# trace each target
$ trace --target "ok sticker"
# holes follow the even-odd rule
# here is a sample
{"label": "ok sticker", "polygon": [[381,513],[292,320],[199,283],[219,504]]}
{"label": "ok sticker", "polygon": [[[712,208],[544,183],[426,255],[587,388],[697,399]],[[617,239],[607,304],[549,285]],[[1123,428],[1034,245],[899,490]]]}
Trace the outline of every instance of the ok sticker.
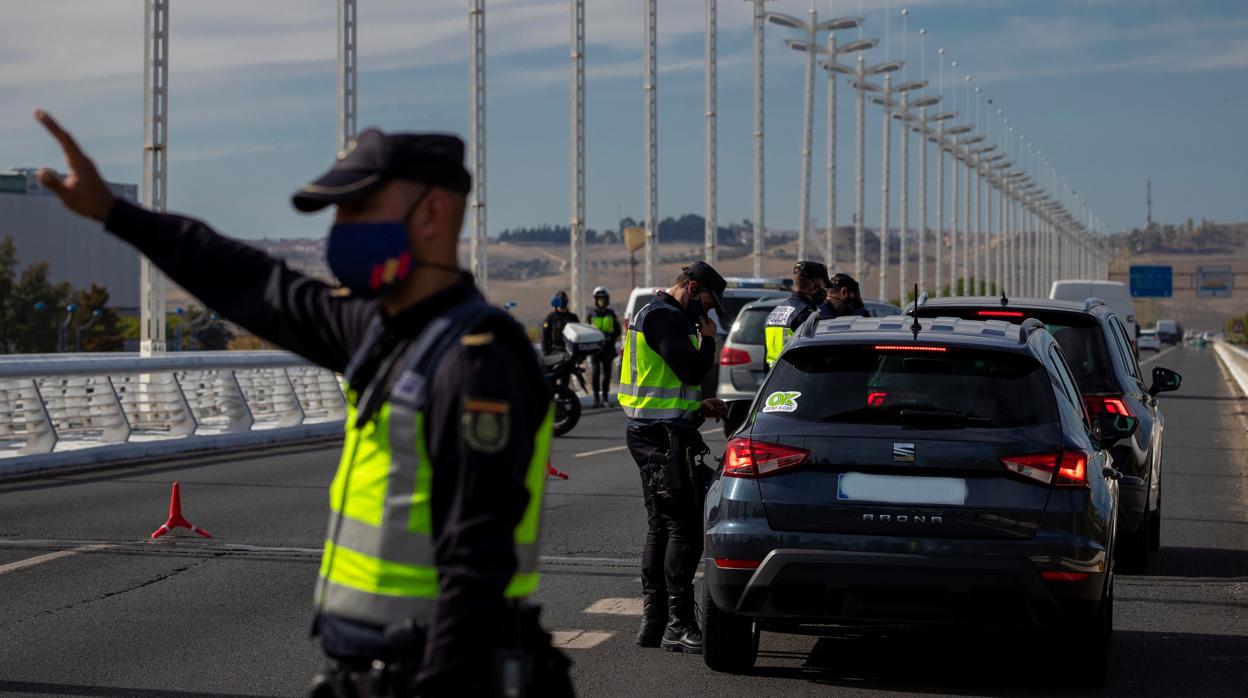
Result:
{"label": "ok sticker", "polygon": [[796,410],[798,406],[797,399],[803,393],[795,391],[778,391],[771,394],[767,397],[762,411],[766,413],[777,412],[792,412]]}

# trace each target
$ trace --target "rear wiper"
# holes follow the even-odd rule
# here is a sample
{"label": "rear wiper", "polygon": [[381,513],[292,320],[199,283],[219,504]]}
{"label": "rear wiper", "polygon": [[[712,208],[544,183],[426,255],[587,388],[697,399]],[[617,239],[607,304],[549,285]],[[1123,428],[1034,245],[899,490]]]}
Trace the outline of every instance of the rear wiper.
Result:
{"label": "rear wiper", "polygon": [[987,418],[970,416],[959,410],[930,407],[926,408],[917,408],[904,408],[900,410],[900,420],[902,424],[913,423],[937,423],[955,425],[973,424],[977,425],[988,426],[992,424],[992,420]]}

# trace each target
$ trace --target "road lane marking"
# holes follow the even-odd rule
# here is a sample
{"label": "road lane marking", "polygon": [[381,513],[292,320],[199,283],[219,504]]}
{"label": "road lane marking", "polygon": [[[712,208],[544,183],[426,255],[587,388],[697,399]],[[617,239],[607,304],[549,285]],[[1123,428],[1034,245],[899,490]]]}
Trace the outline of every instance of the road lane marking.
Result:
{"label": "road lane marking", "polygon": [[[577,453],[573,454],[573,458],[580,458],[627,450],[629,446],[625,445]],[[700,431],[701,434],[710,434],[723,431],[721,426]]]}
{"label": "road lane marking", "polygon": [[115,546],[106,544],[96,544],[83,546],[72,549],[53,552],[0,565],[0,575],[20,570],[61,559],[71,557],[80,553],[111,548]]}
{"label": "road lane marking", "polygon": [[584,610],[583,613],[592,614],[601,614],[635,616],[641,616],[643,612],[643,600],[639,598],[604,598],[598,600]]}
{"label": "road lane marking", "polygon": [[613,632],[599,632],[583,630],[552,631],[552,639],[551,643],[553,647],[565,649],[591,649],[617,634]]}
{"label": "road lane marking", "polygon": [[626,450],[629,446],[625,445],[621,446],[607,448],[584,452],[573,454],[573,458],[579,458]]}
{"label": "road lane marking", "polygon": [[1175,345],[1156,353],[1152,356],[1146,359],[1137,362],[1141,365],[1154,361],[1158,359],[1162,356],[1178,348],[1181,345]]}

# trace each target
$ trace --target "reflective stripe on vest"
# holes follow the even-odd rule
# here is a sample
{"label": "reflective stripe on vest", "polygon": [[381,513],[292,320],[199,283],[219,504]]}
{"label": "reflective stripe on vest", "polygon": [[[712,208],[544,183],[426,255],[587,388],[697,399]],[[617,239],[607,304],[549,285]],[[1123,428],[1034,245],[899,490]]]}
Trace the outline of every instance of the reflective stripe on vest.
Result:
{"label": "reflective stripe on vest", "polygon": [[[383,626],[411,618],[422,624],[429,621],[440,589],[435,561],[431,501],[433,465],[426,448],[424,380],[444,351],[493,310],[480,301],[452,321],[428,328],[438,334],[428,341],[423,334],[398,364],[402,367],[390,397],[371,420],[356,428],[359,396],[348,390],[347,427],[342,459],[330,490],[331,520],[323,555],[316,596],[321,611],[352,620]],[[507,597],[530,596],[536,589],[541,510],[554,414],[552,404],[534,437],[534,448],[524,480],[530,498],[514,533],[517,568],[506,589]],[[462,306],[447,312],[455,316]]]}
{"label": "reflective stripe on vest", "polygon": [[[618,393],[619,403],[628,417],[635,419],[672,419],[695,416],[701,405],[701,385],[684,385],[661,356],[650,347],[643,331],[645,317],[651,312],[683,312],[657,299],[644,307],[629,326],[624,344]],[[691,334],[690,339],[696,349],[699,345],[698,335]]]}

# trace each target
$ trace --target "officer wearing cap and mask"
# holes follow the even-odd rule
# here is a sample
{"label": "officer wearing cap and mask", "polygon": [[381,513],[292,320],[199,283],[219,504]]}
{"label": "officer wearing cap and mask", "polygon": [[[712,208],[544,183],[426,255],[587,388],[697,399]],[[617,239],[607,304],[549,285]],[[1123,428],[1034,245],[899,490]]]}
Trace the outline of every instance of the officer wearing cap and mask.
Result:
{"label": "officer wearing cap and mask", "polygon": [[642,561],[643,618],[636,640],[637,645],[701,654],[702,636],[695,613],[693,579],[701,559],[704,535],[702,505],[705,496],[706,474],[698,459],[707,450],[697,429],[707,416],[717,420],[725,413],[724,403],[716,399],[701,400],[701,383],[715,362],[715,324],[707,315],[712,307],[723,315],[721,298],[727,283],[713,267],[701,261],[684,268],[672,286],[637,312],[625,335],[617,400],[629,418],[625,440],[640,470],[648,527]]}
{"label": "officer wearing cap and mask", "polygon": [[[150,211],[114,197],[88,157],[49,115],[36,111],[36,117],[63,146],[71,173],[64,180],[45,168],[37,179],[76,213],[104,222],[105,229],[131,244],[214,311],[263,338],[345,377],[348,408],[343,456],[330,489],[330,517],[316,594],[316,630],[331,661],[316,694],[348,696],[371,682],[374,695],[464,696],[496,694],[502,661],[541,633],[532,614],[516,602],[537,588],[537,540],[552,419],[551,397],[524,330],[504,312],[487,304],[470,276],[458,268],[456,244],[471,180],[462,163],[463,141],[450,135],[361,133],[355,148],[292,198],[300,212],[337,206],[327,246],[328,264],[344,288],[338,289],[296,271],[259,250],[222,236],[195,219]],[[570,695],[565,660],[547,647],[534,659],[539,675],[555,676],[541,694]]]}
{"label": "officer wearing cap and mask", "polygon": [[765,362],[769,371],[782,351],[786,342],[825,298],[828,281],[827,269],[824,264],[812,261],[798,261],[793,268],[793,278],[796,289],[790,297],[775,307],[768,315],[764,331],[766,355]]}

